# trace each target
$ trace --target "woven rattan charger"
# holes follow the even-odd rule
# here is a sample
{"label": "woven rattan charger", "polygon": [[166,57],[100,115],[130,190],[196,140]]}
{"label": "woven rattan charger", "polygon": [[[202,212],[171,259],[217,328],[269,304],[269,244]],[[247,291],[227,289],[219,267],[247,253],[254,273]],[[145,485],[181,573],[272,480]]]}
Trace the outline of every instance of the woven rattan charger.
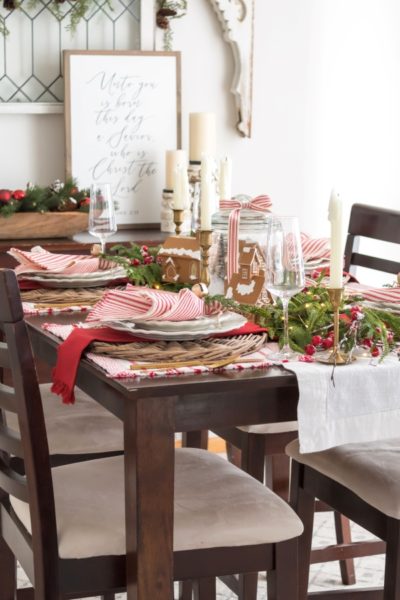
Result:
{"label": "woven rattan charger", "polygon": [[238,361],[246,363],[246,358],[241,357],[258,351],[264,344],[267,337],[266,333],[260,334],[246,334],[220,338],[209,338],[193,341],[153,341],[135,342],[120,344],[114,344],[99,342],[95,342],[90,346],[90,351],[95,353],[132,361],[131,369],[153,369],[186,367],[200,365],[216,368]]}

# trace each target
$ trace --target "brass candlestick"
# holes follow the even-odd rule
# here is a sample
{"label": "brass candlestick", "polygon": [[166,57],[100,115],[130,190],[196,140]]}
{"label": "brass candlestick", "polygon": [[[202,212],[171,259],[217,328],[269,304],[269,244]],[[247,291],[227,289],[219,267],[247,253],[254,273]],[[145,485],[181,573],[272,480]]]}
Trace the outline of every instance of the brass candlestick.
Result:
{"label": "brass candlestick", "polygon": [[209,266],[209,251],[211,247],[212,243],[212,230],[200,230],[200,237],[201,259],[201,275],[200,279],[203,284],[209,285],[210,281]]}
{"label": "brass candlestick", "polygon": [[326,357],[318,357],[317,361],[324,364],[341,365],[346,364],[351,360],[352,360],[348,354],[340,351],[339,336],[339,311],[344,291],[343,288],[328,288],[329,297],[333,308],[334,328],[334,339],[332,353]]}
{"label": "brass candlestick", "polygon": [[180,235],[181,233],[181,227],[184,221],[184,210],[182,209],[173,209],[173,216],[175,227],[176,235]]}

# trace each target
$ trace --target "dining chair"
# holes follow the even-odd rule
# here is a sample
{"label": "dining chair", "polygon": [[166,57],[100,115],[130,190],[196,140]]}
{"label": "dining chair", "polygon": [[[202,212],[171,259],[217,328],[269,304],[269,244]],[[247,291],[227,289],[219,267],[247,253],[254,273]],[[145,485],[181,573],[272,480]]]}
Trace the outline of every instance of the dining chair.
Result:
{"label": "dining chair", "polygon": [[359,244],[360,238],[367,238],[396,244],[400,244],[400,212],[393,209],[388,209],[361,204],[353,204],[351,211],[345,248],[345,256],[344,271],[353,272],[357,266],[364,267],[377,271],[397,275],[400,271],[400,261],[395,261],[369,255],[359,252]]}
{"label": "dining chair", "polygon": [[[51,468],[51,464],[42,403],[32,352],[20,301],[17,281],[13,271],[0,270],[0,327],[4,339],[0,346],[0,367],[10,369],[13,387],[0,384],[0,408],[14,413],[18,418],[19,431],[12,430],[2,421],[0,426],[0,600],[13,600],[16,596],[16,559],[20,563],[32,584],[35,600],[57,600],[102,595],[104,600],[111,600],[116,592],[124,589],[126,580],[126,553],[124,499],[124,457],[120,455],[68,464]],[[216,455],[200,449],[176,449],[175,454],[174,525],[174,579],[194,581],[195,597],[199,600],[212,600],[215,596],[215,577],[238,572],[268,570],[268,600],[297,600],[297,540],[303,529],[301,521],[287,503],[243,471]],[[23,475],[13,468],[12,456],[18,456],[24,463]]]}
{"label": "dining chair", "polygon": [[[351,595],[344,595],[342,600],[361,598],[368,600],[400,600],[400,438],[368,443],[347,444],[316,453],[300,454],[298,440],[291,442],[286,450],[292,461],[291,490],[291,504],[303,521],[305,529],[300,539],[299,556],[299,600],[306,600],[307,595],[315,497],[319,498],[386,543],[386,561],[383,594],[381,589],[364,589],[352,590]],[[332,592],[338,600],[342,597],[341,591],[330,592],[326,590],[329,599]]]}
{"label": "dining chair", "polygon": [[[62,404],[59,397],[51,392],[51,383],[39,384],[45,418],[48,441],[52,465],[55,466],[75,461],[86,460],[119,454],[123,452],[123,428],[121,422],[92,398],[77,387],[75,389],[75,403],[73,408]],[[10,411],[3,411],[3,415],[8,427],[14,431],[18,431],[19,426],[17,416]],[[19,293],[14,302],[20,303]],[[0,367],[0,381],[3,381],[2,372]]]}
{"label": "dining chair", "polygon": [[[297,437],[297,422],[287,422],[286,423],[266,424],[213,430],[213,432],[227,442],[227,451],[234,463],[259,480],[263,481],[277,493],[287,499],[289,475],[289,459],[285,454],[285,447],[289,442]],[[400,273],[400,262],[392,261],[362,254],[358,250],[360,237],[400,244],[400,212],[388,209],[360,204],[353,204],[351,212],[345,249],[344,271],[352,272],[357,265],[380,271],[395,274]],[[348,586],[356,581],[353,557],[373,553],[371,549],[382,550],[382,545],[371,545],[367,542],[355,546],[351,541],[350,523],[340,512],[334,511],[334,519],[337,544],[312,550],[311,563],[339,560],[342,582]],[[206,447],[206,431],[201,434],[194,432],[186,435],[186,445]],[[315,507],[317,511],[332,510],[329,506],[319,500]]]}

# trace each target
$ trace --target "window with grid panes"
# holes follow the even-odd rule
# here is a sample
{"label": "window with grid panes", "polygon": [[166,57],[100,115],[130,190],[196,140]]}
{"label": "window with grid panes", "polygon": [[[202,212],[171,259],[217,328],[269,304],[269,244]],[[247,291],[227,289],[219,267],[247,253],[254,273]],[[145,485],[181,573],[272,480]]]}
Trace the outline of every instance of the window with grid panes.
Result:
{"label": "window with grid panes", "polygon": [[66,0],[58,5],[63,16],[62,20],[54,9],[54,0],[36,0],[34,6],[30,5],[30,0],[22,0],[19,8],[12,11],[1,8],[0,13],[9,32],[8,36],[0,36],[0,102],[63,102],[62,50],[67,49],[82,50],[135,50],[140,48],[140,0],[92,0],[90,9],[78,24],[74,33],[69,30],[69,19],[74,0]]}

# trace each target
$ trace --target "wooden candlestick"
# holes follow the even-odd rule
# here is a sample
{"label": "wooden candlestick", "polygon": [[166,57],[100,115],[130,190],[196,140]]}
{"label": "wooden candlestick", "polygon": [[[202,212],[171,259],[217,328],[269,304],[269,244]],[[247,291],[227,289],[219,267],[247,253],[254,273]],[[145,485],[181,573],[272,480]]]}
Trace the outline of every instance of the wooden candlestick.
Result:
{"label": "wooden candlestick", "polygon": [[183,218],[184,210],[185,209],[173,209],[173,215],[175,227],[176,235],[180,235],[181,233],[181,227],[184,221],[184,216]]}
{"label": "wooden candlestick", "polygon": [[209,285],[210,281],[209,264],[209,251],[211,247],[212,243],[212,230],[200,230],[200,237],[201,259],[201,272],[200,279],[203,284]]}

